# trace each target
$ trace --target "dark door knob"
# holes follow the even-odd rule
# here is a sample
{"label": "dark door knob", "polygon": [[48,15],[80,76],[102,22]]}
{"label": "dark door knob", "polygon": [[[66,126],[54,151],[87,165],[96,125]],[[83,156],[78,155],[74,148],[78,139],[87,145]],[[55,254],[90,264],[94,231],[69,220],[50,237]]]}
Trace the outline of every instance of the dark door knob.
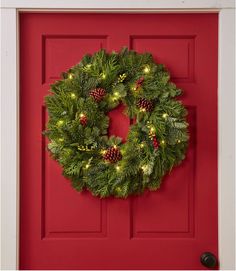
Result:
{"label": "dark door knob", "polygon": [[208,268],[212,268],[216,267],[217,263],[217,260],[215,256],[210,252],[206,252],[202,254],[200,260],[203,266],[207,267]]}

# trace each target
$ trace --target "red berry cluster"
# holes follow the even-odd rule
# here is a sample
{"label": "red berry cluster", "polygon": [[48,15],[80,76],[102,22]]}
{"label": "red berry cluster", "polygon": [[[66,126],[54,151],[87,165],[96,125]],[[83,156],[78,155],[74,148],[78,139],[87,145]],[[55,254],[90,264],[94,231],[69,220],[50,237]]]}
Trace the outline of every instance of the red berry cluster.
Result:
{"label": "red berry cluster", "polygon": [[136,82],[135,90],[138,90],[142,85],[144,81],[144,77],[140,77],[142,78],[139,78]]}
{"label": "red berry cluster", "polygon": [[152,111],[154,107],[153,102],[144,98],[140,98],[137,103],[137,105],[140,109],[145,111],[150,112]]}
{"label": "red berry cluster", "polygon": [[154,149],[158,149],[159,145],[159,143],[155,134],[152,140],[154,148]]}
{"label": "red berry cluster", "polygon": [[103,156],[103,159],[111,163],[115,163],[122,159],[122,155],[120,151],[117,147],[112,147],[108,148]]}
{"label": "red berry cluster", "polygon": [[94,99],[96,102],[100,102],[104,97],[106,94],[106,93],[105,89],[101,88],[95,88],[97,89],[91,90],[89,95],[94,98]]}
{"label": "red berry cluster", "polygon": [[155,149],[157,150],[159,146],[159,142],[158,141],[155,133],[151,131],[149,133],[149,137],[152,141],[154,148]]}
{"label": "red berry cluster", "polygon": [[80,123],[82,126],[86,126],[87,124],[87,117],[85,115],[81,115],[83,116],[80,116]]}

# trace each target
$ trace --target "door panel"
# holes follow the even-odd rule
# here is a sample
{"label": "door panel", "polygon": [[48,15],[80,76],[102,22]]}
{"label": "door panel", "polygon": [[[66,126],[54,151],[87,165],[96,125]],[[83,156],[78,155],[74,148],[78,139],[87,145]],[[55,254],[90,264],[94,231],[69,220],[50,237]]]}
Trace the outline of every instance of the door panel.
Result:
{"label": "door panel", "polygon": [[[200,263],[200,255],[208,250],[218,256],[217,199],[217,29],[218,18],[217,14],[79,14],[21,13],[20,18],[20,194],[20,269],[204,269]],[[59,165],[51,159],[46,149],[47,142],[41,132],[45,129],[47,114],[44,104],[44,97],[47,93],[51,83],[60,78],[60,73],[79,62],[83,55],[105,48],[109,51],[118,50],[124,45],[139,52],[150,51],[157,62],[165,64],[171,74],[171,80],[185,91],[181,99],[189,111],[188,119],[190,123],[190,141],[186,160],[169,175],[165,177],[160,189],[155,192],[145,192],[142,196],[125,199],[98,199],[87,192],[79,193],[72,189],[68,180],[63,177]],[[121,105],[109,114],[112,122],[108,132],[122,137],[125,142],[130,122],[122,113],[125,106]]]}

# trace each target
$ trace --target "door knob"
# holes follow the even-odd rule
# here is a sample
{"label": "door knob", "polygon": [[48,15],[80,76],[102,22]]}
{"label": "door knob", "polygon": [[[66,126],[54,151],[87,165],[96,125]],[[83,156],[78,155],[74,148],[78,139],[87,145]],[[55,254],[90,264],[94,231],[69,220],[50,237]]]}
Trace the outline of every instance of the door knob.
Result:
{"label": "door knob", "polygon": [[208,268],[214,268],[217,264],[217,260],[215,256],[210,252],[205,252],[201,255],[200,260],[203,266],[207,267]]}

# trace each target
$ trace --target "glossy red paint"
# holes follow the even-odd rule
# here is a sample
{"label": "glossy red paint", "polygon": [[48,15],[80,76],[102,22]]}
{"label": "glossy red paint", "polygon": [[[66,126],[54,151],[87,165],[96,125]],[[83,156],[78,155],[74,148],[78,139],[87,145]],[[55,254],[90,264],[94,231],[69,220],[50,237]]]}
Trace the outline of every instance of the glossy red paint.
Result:
{"label": "glossy red paint", "polygon": [[[216,14],[58,14],[22,13],[20,17],[20,269],[27,269],[204,269],[200,263],[200,255],[208,250],[218,256],[217,203],[217,29],[218,18]],[[124,200],[116,199],[98,199],[85,192],[80,194],[73,190],[67,180],[62,177],[60,167],[49,156],[46,150],[46,143],[42,133],[47,118],[43,100],[51,82],[59,78],[60,73],[80,61],[81,57],[88,52],[92,53],[103,47],[110,51],[119,50],[123,45],[141,52],[148,50],[153,54],[157,62],[164,63],[170,71],[174,82],[185,91],[181,99],[189,110],[190,131],[191,137],[186,160],[169,175],[165,179],[160,190]],[[110,132],[121,136],[125,139],[130,122],[122,115],[120,108],[110,114],[112,118]]]}

